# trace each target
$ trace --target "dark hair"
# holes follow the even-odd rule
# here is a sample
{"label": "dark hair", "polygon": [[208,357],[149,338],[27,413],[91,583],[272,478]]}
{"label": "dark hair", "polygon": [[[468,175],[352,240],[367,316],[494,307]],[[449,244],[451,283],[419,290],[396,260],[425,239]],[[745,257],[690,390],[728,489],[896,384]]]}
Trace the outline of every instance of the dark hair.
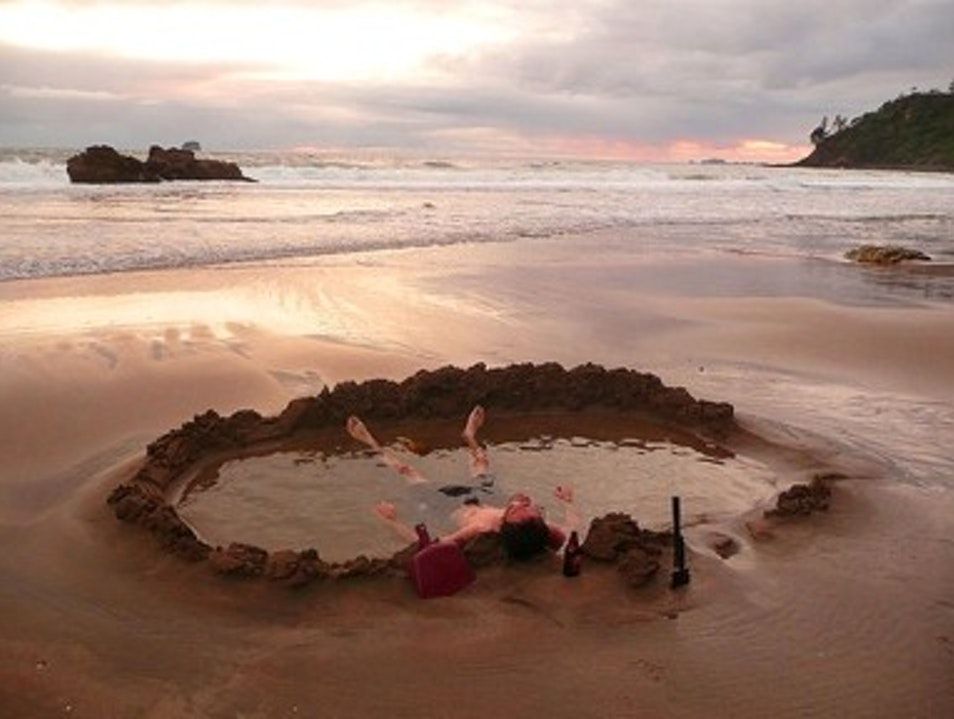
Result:
{"label": "dark hair", "polygon": [[510,558],[518,560],[526,560],[543,551],[549,546],[550,536],[550,531],[545,521],[540,517],[536,517],[519,522],[503,522],[500,532],[502,542]]}

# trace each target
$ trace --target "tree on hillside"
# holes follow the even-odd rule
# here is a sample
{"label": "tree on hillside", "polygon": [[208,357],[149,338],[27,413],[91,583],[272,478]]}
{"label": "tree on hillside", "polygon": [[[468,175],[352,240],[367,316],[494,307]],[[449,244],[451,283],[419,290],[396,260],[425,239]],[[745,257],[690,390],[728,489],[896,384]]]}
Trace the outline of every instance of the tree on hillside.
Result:
{"label": "tree on hillside", "polygon": [[817,146],[828,137],[828,117],[824,116],[819,124],[810,134],[810,139],[813,144]]}

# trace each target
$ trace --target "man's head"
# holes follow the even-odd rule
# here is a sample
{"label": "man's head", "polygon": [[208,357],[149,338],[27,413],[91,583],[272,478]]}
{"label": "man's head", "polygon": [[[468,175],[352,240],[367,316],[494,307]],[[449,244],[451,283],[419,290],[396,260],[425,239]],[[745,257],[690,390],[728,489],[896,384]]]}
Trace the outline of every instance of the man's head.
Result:
{"label": "man's head", "polygon": [[519,560],[528,559],[546,549],[550,540],[550,531],[539,508],[526,495],[517,494],[509,499],[504,509],[500,533],[505,548],[511,558]]}

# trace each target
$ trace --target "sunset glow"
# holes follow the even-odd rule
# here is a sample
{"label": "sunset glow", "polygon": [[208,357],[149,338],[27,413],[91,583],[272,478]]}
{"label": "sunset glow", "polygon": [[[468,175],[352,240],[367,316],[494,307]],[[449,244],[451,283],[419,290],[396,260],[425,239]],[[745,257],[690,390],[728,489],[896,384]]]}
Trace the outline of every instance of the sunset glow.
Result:
{"label": "sunset glow", "polygon": [[259,68],[257,75],[277,79],[332,80],[396,80],[424,71],[424,61],[432,56],[460,55],[479,45],[503,42],[510,36],[505,25],[491,23],[488,18],[427,14],[386,5],[331,8],[238,5],[225,12],[220,6],[201,4],[148,5],[122,4],[59,6],[50,3],[0,4],[0,42],[47,51],[96,53],[114,57],[173,63],[216,63]]}

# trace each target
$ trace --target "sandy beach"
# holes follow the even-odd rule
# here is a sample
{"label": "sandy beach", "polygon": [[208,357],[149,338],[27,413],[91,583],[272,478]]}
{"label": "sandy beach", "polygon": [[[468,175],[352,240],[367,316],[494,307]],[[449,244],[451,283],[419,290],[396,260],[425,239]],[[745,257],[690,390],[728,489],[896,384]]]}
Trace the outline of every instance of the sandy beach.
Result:
{"label": "sandy beach", "polygon": [[[928,480],[954,468],[948,444],[954,413],[954,307],[948,302],[884,292],[884,283],[918,281],[901,268],[890,275],[839,263],[753,256],[694,258],[643,255],[607,244],[596,254],[582,237],[557,243],[528,240],[215,267],[0,283],[0,537],[0,707],[4,716],[483,716],[736,716],[945,716],[954,711],[953,495]],[[551,360],[570,366],[589,361],[650,371],[702,398],[732,402],[744,427],[851,470],[852,479],[836,484],[831,511],[782,528],[761,542],[746,533],[741,516],[709,524],[690,509],[693,582],[685,593],[672,594],[661,581],[643,590],[627,590],[612,571],[587,567],[579,581],[567,582],[550,564],[487,571],[473,588],[453,598],[421,603],[402,582],[290,590],[226,580],[161,553],[150,538],[114,520],[104,497],[141,460],[146,443],[210,407],[223,414],[247,407],[272,415],[292,399],[348,379],[401,378],[427,367]],[[711,529],[729,532],[741,542],[740,554],[723,561],[704,542]],[[759,284],[793,272],[819,291],[765,294]],[[805,478],[794,469],[777,479],[780,489]]]}

